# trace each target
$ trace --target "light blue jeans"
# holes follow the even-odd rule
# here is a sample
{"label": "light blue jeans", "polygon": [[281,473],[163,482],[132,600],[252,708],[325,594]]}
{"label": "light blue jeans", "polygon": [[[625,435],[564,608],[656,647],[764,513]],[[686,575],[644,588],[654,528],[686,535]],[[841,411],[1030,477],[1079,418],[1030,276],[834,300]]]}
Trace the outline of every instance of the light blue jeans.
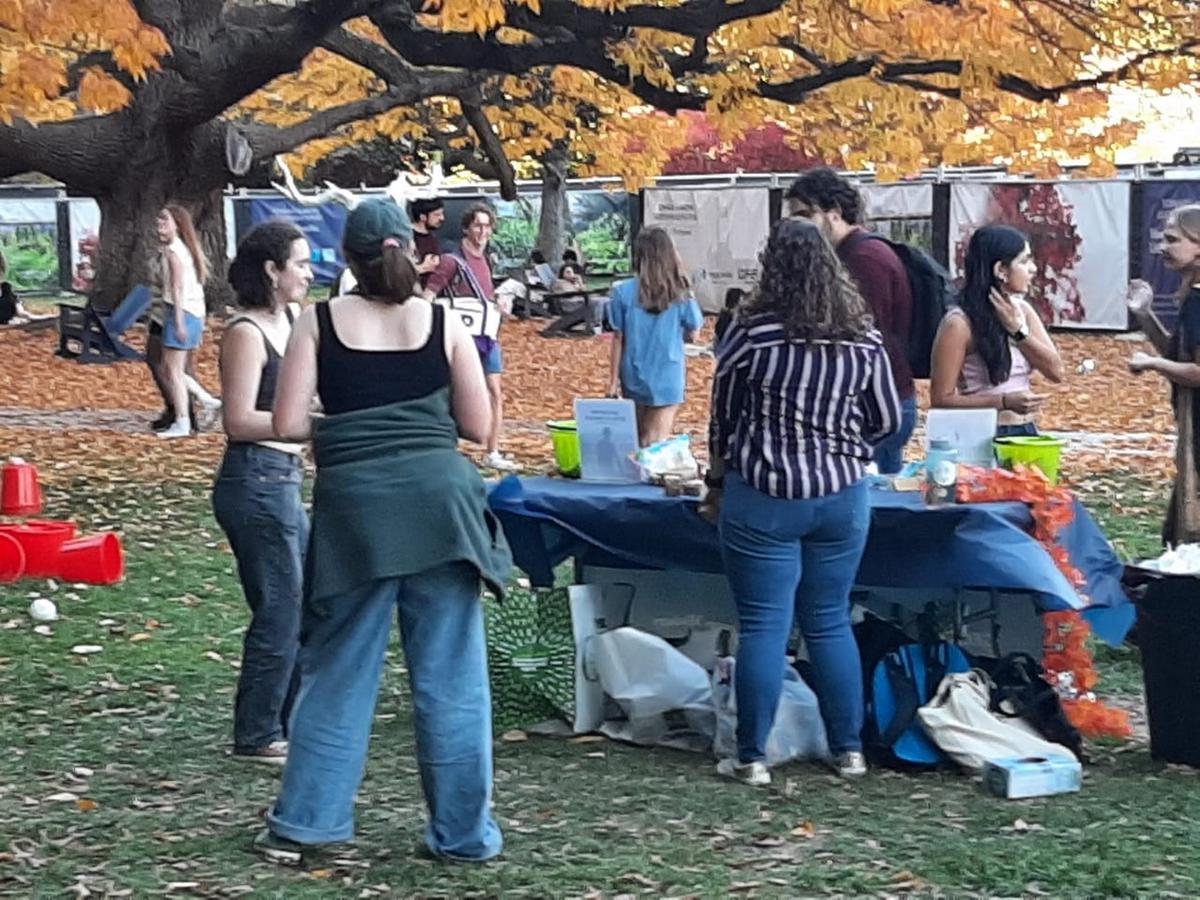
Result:
{"label": "light blue jeans", "polygon": [[871,515],[865,480],[826,497],[794,500],[774,498],[749,486],[735,473],[728,473],[719,517],[724,565],[738,611],[739,637],[735,674],[738,755],[741,763],[764,760],[767,737],[773,724],[782,688],[787,647],[794,621],[798,622],[812,663],[816,690],[832,753],[860,750],[864,705],[860,654],[851,629],[849,597],[866,543]]}
{"label": "light blue jeans", "polygon": [[430,817],[425,836],[430,851],[440,856],[481,861],[501,853],[502,836],[490,810],[493,774],[491,704],[478,570],[466,563],[454,563],[407,577],[378,580],[327,603],[328,616],[305,609],[300,659],[301,681],[289,731],[289,751],[279,796],[267,817],[270,828],[277,835],[306,845],[345,841],[354,835],[354,797],[362,779],[393,612],[397,610],[413,700],[418,765]]}

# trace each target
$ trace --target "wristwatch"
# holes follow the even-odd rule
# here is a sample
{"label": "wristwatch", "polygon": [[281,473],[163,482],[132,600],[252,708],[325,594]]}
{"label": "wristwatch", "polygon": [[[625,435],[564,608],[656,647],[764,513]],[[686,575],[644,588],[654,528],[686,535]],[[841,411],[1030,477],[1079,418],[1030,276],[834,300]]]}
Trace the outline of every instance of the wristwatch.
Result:
{"label": "wristwatch", "polygon": [[1009,338],[1015,343],[1020,343],[1028,337],[1029,333],[1026,325],[1022,324],[1015,332],[1010,333]]}

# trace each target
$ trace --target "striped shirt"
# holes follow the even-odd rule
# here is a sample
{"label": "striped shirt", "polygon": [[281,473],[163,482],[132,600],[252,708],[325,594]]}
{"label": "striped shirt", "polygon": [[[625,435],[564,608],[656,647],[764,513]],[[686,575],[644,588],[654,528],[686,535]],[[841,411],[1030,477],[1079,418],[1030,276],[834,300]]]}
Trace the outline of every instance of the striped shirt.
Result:
{"label": "striped shirt", "polygon": [[878,331],[850,341],[787,339],[779,320],[767,314],[745,319],[736,318],[717,350],[709,436],[710,457],[721,458],[751,486],[773,497],[790,499],[824,497],[860,481],[873,455],[872,446],[900,428],[900,402],[890,363]]}

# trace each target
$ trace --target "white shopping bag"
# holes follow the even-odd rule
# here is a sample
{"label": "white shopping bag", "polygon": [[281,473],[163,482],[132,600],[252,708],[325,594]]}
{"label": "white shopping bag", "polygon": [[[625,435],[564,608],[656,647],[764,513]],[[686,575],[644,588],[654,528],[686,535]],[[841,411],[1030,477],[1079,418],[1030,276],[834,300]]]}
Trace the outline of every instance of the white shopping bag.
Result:
{"label": "white shopping bag", "polygon": [[[772,766],[799,759],[826,759],[829,755],[826,731],[816,696],[791,665],[787,666],[775,718],[765,748],[767,766]],[[717,660],[712,680],[712,697],[717,716],[713,753],[718,758],[737,758],[737,710],[734,683],[735,661],[733,657],[723,657]]]}
{"label": "white shopping bag", "polygon": [[622,627],[596,635],[585,652],[587,656],[585,663],[596,675],[605,693],[617,703],[629,719],[634,720],[659,716],[671,710],[711,707],[711,689],[707,672],[660,637],[629,627]]}

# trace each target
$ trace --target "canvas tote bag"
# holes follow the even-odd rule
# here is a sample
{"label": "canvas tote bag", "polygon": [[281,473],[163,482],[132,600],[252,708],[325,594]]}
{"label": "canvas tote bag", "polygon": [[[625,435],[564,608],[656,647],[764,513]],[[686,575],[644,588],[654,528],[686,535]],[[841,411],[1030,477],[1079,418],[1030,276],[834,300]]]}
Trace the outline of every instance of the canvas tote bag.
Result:
{"label": "canvas tote bag", "polygon": [[1047,741],[1035,733],[1032,728],[1018,721],[999,719],[990,710],[990,687],[986,673],[975,668],[969,672],[949,674],[944,678],[932,700],[917,711],[917,717],[933,742],[960,766],[974,772],[980,772],[988,760],[1004,758],[1072,754],[1069,749]]}

